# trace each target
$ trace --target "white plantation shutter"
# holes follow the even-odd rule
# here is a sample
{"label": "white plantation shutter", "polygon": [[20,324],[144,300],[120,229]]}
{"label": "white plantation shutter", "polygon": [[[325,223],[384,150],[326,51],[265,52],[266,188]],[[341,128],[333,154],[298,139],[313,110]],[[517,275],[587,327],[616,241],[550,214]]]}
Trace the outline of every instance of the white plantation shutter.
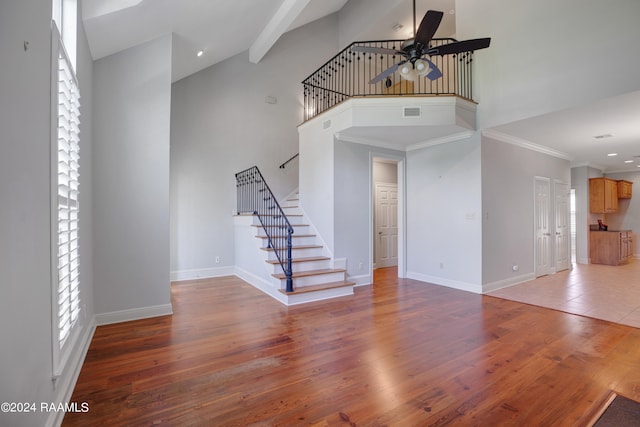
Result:
{"label": "white plantation shutter", "polygon": [[79,134],[80,98],[78,87],[74,72],[57,31],[54,25],[53,39],[54,54],[53,73],[53,104],[54,132],[52,156],[54,196],[52,202],[54,217],[52,222],[54,231],[53,244],[55,274],[53,287],[54,375],[59,374],[67,358],[65,348],[72,334],[80,312],[79,277],[79,159],[80,153]]}

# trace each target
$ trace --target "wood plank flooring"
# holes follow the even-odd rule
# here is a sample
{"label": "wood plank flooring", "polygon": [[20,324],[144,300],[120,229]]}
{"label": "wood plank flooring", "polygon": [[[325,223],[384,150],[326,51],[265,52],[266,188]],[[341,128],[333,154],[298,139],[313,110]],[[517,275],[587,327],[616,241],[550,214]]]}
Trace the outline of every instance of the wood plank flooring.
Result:
{"label": "wood plank flooring", "polygon": [[373,286],[357,288],[354,296],[286,308],[236,277],[184,282],[172,286],[173,315],[97,328],[71,401],[90,403],[90,412],[66,415],[63,426],[388,426],[583,426],[613,391],[636,400],[640,399],[640,329],[487,296],[477,295],[411,280],[397,279],[395,269],[379,269]]}

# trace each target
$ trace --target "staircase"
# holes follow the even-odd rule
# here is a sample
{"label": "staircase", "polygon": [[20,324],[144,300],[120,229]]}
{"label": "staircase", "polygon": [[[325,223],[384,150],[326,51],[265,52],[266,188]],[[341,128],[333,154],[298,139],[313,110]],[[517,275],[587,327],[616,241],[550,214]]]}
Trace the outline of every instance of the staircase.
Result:
{"label": "staircase", "polygon": [[[256,166],[236,174],[238,193],[238,214],[234,218],[236,275],[266,293],[287,305],[291,305],[353,294],[354,283],[347,280],[345,266],[336,265],[336,261],[329,256],[329,251],[324,247],[299,206],[298,193],[293,194],[283,202],[278,203]],[[289,244],[289,234],[292,230],[291,239]]]}
{"label": "staircase", "polygon": [[268,240],[264,228],[258,223],[253,225],[256,229],[256,237],[259,241],[260,250],[266,253],[266,262],[271,276],[278,281],[278,291],[297,303],[353,294],[354,283],[346,280],[346,269],[340,268],[333,268],[333,262],[330,257],[323,255],[324,249],[311,229],[298,205],[299,201],[297,193],[280,204],[294,231],[292,238],[292,266],[293,292],[286,292],[286,277],[272,249],[268,248]]}

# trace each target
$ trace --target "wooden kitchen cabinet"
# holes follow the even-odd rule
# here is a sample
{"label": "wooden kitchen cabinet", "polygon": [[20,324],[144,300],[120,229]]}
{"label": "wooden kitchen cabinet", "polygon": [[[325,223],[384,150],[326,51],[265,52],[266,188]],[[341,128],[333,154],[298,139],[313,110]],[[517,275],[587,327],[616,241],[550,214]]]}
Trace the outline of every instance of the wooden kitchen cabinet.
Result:
{"label": "wooden kitchen cabinet", "polygon": [[630,199],[632,196],[632,187],[633,183],[629,181],[623,180],[618,180],[617,183],[617,188],[618,198],[626,199]]}
{"label": "wooden kitchen cabinet", "polygon": [[590,253],[591,263],[596,264],[619,265],[628,262],[633,256],[633,243],[632,232],[628,230],[622,231],[592,231],[590,234]]}
{"label": "wooden kitchen cabinet", "polygon": [[589,199],[590,213],[610,213],[618,211],[618,185],[617,181],[607,178],[591,178],[589,181],[590,197]]}

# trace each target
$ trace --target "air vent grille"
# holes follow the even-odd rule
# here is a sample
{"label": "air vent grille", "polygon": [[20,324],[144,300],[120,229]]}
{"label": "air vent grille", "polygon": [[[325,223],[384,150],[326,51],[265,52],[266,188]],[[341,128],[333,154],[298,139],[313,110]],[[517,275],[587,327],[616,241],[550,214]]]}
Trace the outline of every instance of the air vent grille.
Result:
{"label": "air vent grille", "polygon": [[421,117],[421,108],[419,107],[403,107],[403,117],[406,118],[417,118]]}

